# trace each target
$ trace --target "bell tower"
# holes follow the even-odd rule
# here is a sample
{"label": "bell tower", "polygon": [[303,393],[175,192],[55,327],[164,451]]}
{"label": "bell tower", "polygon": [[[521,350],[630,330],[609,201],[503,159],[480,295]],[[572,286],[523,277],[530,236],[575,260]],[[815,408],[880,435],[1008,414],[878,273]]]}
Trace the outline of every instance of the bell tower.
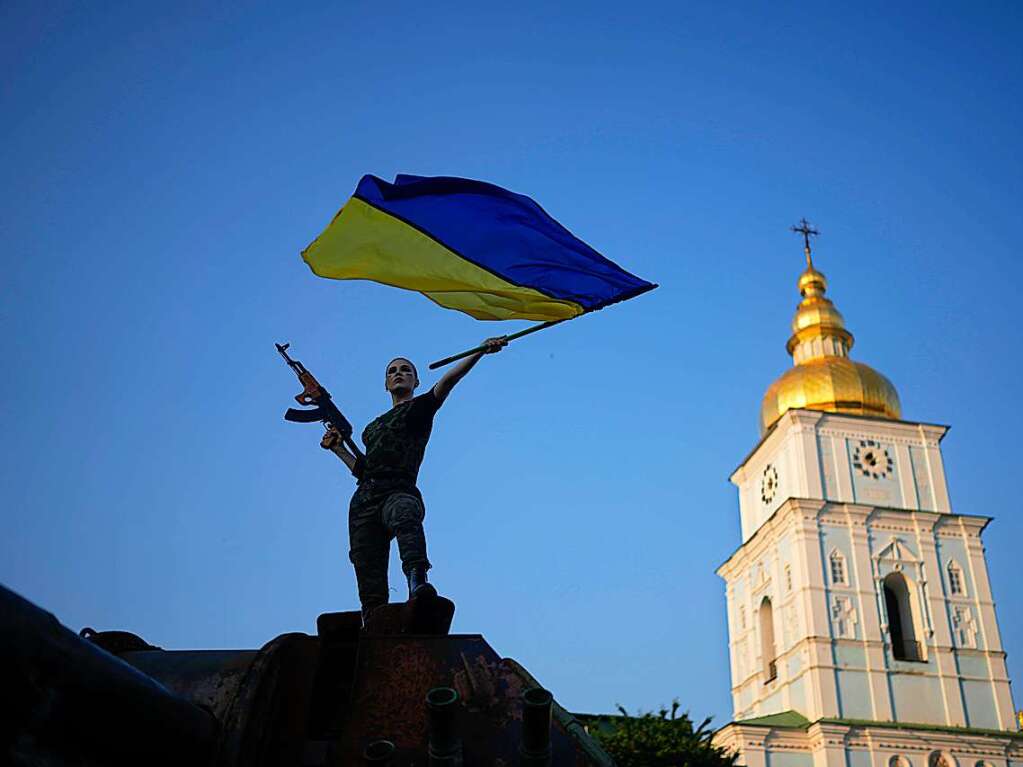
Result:
{"label": "bell tower", "polygon": [[[941,449],[947,426],[904,420],[896,388],[884,375],[848,356],[855,340],[827,294],[828,282],[813,264],[810,238],[818,233],[804,220],[794,230],[803,235],[806,266],[797,283],[800,296],[786,348],[794,364],[769,387],[762,400],[759,443],[730,477],[738,489],[742,544],[717,571],[726,584],[734,721],[718,733],[717,740],[742,750],[745,765],[758,766],[743,729],[764,727],[787,735],[789,746],[813,756],[813,767],[847,767],[855,761],[848,753],[827,755],[825,745],[806,736],[814,726],[854,727],[911,727],[1014,732],[1017,727],[982,539],[991,518],[952,512]],[[765,758],[770,747],[763,734],[754,735]],[[861,743],[872,754],[876,745]]]}

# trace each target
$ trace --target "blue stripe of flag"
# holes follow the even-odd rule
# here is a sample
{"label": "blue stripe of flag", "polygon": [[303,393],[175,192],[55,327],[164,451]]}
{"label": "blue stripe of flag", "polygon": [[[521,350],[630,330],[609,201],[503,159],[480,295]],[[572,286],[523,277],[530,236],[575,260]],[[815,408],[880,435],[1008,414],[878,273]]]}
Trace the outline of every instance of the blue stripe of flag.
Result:
{"label": "blue stripe of flag", "polygon": [[552,297],[576,302],[589,312],[657,287],[622,269],[577,238],[551,217],[533,199],[484,182],[453,177],[424,177],[399,174],[392,185],[373,175],[365,175],[359,183],[355,196],[419,229],[460,256],[514,284],[532,288]]}

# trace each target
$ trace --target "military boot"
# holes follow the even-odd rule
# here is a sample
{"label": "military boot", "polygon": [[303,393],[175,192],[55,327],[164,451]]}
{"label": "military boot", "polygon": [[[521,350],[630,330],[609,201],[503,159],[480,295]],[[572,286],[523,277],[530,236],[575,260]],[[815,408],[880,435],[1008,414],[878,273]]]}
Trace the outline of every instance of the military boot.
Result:
{"label": "military boot", "polygon": [[437,591],[427,580],[426,574],[427,570],[426,565],[417,565],[411,569],[408,575],[409,599],[426,598],[432,598],[437,596]]}

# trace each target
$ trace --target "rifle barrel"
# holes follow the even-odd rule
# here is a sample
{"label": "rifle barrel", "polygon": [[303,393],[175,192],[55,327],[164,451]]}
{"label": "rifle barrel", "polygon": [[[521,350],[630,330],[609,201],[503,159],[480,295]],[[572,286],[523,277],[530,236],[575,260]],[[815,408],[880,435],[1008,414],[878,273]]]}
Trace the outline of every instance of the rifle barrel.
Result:
{"label": "rifle barrel", "polygon": [[290,342],[283,344],[274,343],[277,350],[286,361],[290,365],[294,365],[295,361],[291,359],[287,353],[287,351],[290,347]]}

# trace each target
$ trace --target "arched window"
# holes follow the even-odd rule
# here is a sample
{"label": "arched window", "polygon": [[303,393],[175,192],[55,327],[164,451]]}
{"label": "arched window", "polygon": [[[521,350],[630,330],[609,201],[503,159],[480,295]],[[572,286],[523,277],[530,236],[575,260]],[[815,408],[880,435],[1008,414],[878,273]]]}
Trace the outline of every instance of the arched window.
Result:
{"label": "arched window", "polygon": [[831,580],[832,584],[847,585],[846,565],[844,556],[835,548],[831,553],[829,559]]}
{"label": "arched window", "polygon": [[955,560],[951,560],[948,564],[947,568],[949,589],[950,594],[955,595],[963,595],[965,592],[963,574],[962,570]]}
{"label": "arched window", "polygon": [[907,581],[901,573],[895,572],[888,575],[883,582],[883,592],[887,615],[889,632],[891,639],[893,656],[896,660],[923,661],[922,648],[916,634],[916,624],[914,618],[912,600]]}
{"label": "arched window", "polygon": [[902,755],[893,755],[888,762],[889,767],[911,767],[911,763],[908,758]]}
{"label": "arched window", "polygon": [[929,755],[928,762],[928,767],[956,767],[955,761],[953,757],[945,752],[935,751]]}
{"label": "arched window", "polygon": [[761,648],[763,664],[763,669],[765,684],[777,678],[777,671],[775,655],[775,648],[772,604],[770,598],[764,597],[759,610],[759,624],[761,640]]}

